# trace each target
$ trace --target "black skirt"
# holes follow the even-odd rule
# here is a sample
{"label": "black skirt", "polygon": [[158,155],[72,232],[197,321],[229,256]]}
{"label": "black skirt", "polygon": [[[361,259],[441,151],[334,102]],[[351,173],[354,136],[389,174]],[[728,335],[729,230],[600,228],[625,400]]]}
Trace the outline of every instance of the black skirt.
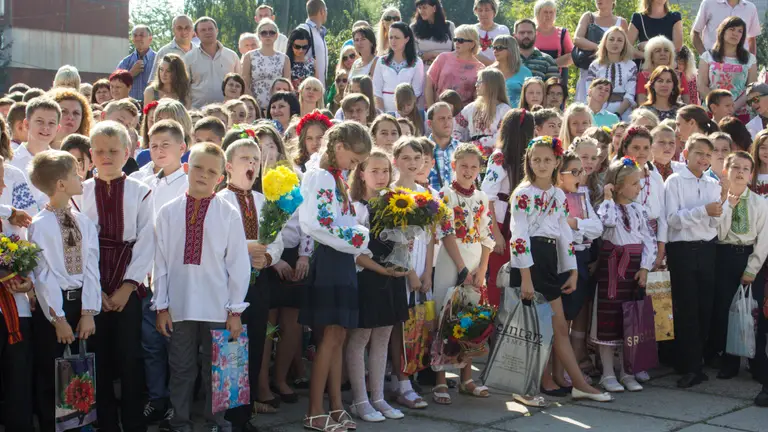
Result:
{"label": "black skirt", "polygon": [[326,245],[317,242],[310,262],[310,271],[308,281],[308,288],[299,316],[299,323],[315,328],[327,325],[337,325],[350,329],[358,327],[359,308],[358,301],[358,284],[356,268],[353,255],[338,251]]}
{"label": "black skirt", "polygon": [[[553,239],[542,237],[531,237],[531,242],[530,251],[534,264],[530,269],[531,277],[533,285],[535,291],[541,293],[545,298],[549,302],[561,297],[562,293],[560,289],[562,285],[559,280],[558,273],[558,255],[556,241]],[[519,270],[512,268],[510,274],[510,280],[511,286],[521,286],[521,278]]]}
{"label": "black skirt", "polygon": [[[575,319],[588,299],[592,297],[596,283],[589,273],[588,266],[590,262],[591,253],[589,249],[581,251],[576,251],[575,254],[577,262],[578,276],[577,287],[575,291],[569,294],[562,294],[562,300],[565,318],[570,321]],[[570,276],[570,272],[560,273],[560,283],[562,287]]]}
{"label": "black skirt", "polygon": [[[359,298],[359,308],[360,312],[359,323],[359,328],[372,328],[390,326],[406,321],[409,317],[406,290],[406,282],[405,277],[393,277],[382,275],[367,269],[358,274]],[[387,257],[392,250],[392,242],[383,242],[378,239],[371,239],[369,243],[369,248],[373,254],[373,260],[385,266],[383,259]]]}
{"label": "black skirt", "polygon": [[[293,308],[300,309],[303,305],[307,287],[307,281],[308,277],[301,281],[293,281],[280,279],[278,275],[270,286],[270,309],[283,308]],[[298,252],[299,246],[293,248],[285,249],[282,254],[281,259],[293,268],[295,268],[299,256]]]}

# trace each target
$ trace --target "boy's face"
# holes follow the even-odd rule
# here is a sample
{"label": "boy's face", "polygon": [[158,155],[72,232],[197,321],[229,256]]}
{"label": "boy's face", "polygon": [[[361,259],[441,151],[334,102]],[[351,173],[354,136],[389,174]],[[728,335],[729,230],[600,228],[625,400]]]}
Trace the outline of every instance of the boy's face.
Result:
{"label": "boy's face", "polygon": [[244,147],[235,151],[232,161],[226,164],[226,168],[231,180],[239,184],[251,186],[259,175],[261,162],[261,153],[258,147]]}
{"label": "boy's face", "polygon": [[706,145],[701,143],[693,143],[690,149],[684,149],[684,156],[687,161],[687,165],[690,170],[695,173],[700,173],[706,170],[711,164],[713,151]]}
{"label": "boy's face", "polygon": [[103,120],[110,120],[118,122],[124,126],[129,129],[135,127],[136,119],[130,112],[124,110],[120,110],[108,114],[106,111],[102,113]]}
{"label": "boy's face", "polygon": [[747,101],[748,105],[755,111],[759,114],[764,116],[768,116],[768,95],[762,95],[758,92],[751,92],[748,96]]}
{"label": "boy's face", "polygon": [[149,146],[151,158],[156,167],[161,168],[174,165],[175,163],[177,167],[186,148],[184,141],[180,142],[167,132],[160,132],[154,134],[149,137]]}
{"label": "boy's face", "polygon": [[735,110],[734,105],[734,101],[732,97],[728,96],[729,97],[721,97],[718,104],[710,104],[710,108],[714,118],[717,119],[721,119],[727,116],[732,116]]}
{"label": "boy's face", "polygon": [[125,147],[118,137],[109,137],[102,135],[96,135],[91,140],[91,158],[101,177],[110,178],[115,178],[121,175],[122,169],[129,156],[129,149]]}
{"label": "boy's face", "polygon": [[60,191],[64,193],[68,196],[82,195],[83,190],[82,181],[80,177],[77,172],[77,168],[75,167],[68,173],[67,177],[58,181],[57,184],[56,191],[59,192]]}
{"label": "boy's face", "polygon": [[200,129],[193,132],[194,137],[194,143],[209,142],[221,147],[222,138],[217,135],[211,130],[204,129]]}
{"label": "boy's face", "polygon": [[428,181],[428,176],[430,172],[434,165],[434,160],[432,154],[423,154],[423,160],[424,162],[416,177],[416,181],[420,182],[424,182]]}
{"label": "boy's face", "polygon": [[364,102],[359,102],[352,105],[349,110],[344,112],[345,120],[353,120],[358,122],[364,125],[367,125],[367,121],[368,107]]}
{"label": "boy's face", "polygon": [[604,84],[596,85],[596,86],[589,90],[589,96],[596,102],[601,103],[605,103],[610,95],[611,86]]}
{"label": "boy's face", "polygon": [[[717,139],[713,141],[713,143],[715,148],[713,152],[713,165],[716,165],[718,168],[722,168],[725,161],[731,149],[730,144],[727,140],[721,139]],[[719,175],[722,173],[718,172],[715,174]]]}
{"label": "boy's face", "polygon": [[89,154],[83,154],[78,148],[73,148],[68,151],[77,159],[79,168],[79,172],[83,180],[85,176],[84,174],[90,171],[93,167],[93,165]]}
{"label": "boy's face", "polygon": [[28,130],[28,141],[43,142],[49,144],[54,140],[59,129],[59,116],[56,111],[43,109],[37,109],[32,115],[30,119],[25,119],[24,123]]}
{"label": "boy's face", "polygon": [[187,167],[187,173],[189,177],[189,191],[192,196],[207,196],[212,195],[217,184],[223,180],[223,175],[221,167],[221,158],[213,155],[202,153],[192,154]]}

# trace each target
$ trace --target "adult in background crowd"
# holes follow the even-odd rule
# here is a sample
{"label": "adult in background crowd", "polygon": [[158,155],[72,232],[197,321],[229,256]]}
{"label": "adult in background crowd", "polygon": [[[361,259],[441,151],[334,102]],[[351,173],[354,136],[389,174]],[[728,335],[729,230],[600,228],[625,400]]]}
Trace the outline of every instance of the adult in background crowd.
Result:
{"label": "adult in background crowd", "polygon": [[[673,44],[670,40],[663,36],[655,36],[645,43],[644,61],[637,78],[636,93],[636,100],[638,105],[644,104],[648,98],[646,85],[655,69],[662,66],[675,67],[675,49]],[[679,73],[678,78],[681,88],[679,92],[683,103],[687,104],[690,103],[689,87],[685,74]]]}
{"label": "adult in background crowd", "polygon": [[373,78],[375,101],[376,108],[388,113],[396,112],[394,92],[398,84],[407,83],[411,85],[417,98],[422,95],[424,84],[424,62],[417,56],[413,32],[409,26],[401,21],[390,26],[390,48],[388,54],[379,58]]}
{"label": "adult in background crowd", "polygon": [[[374,30],[369,26],[356,27],[352,34],[354,47],[358,54],[358,57],[353,64],[348,74],[349,78],[359,75],[366,75],[373,77],[377,58],[376,53],[376,39]],[[338,76],[338,70],[336,76]]]}
{"label": "adult in background crowd", "polygon": [[121,99],[128,98],[134,83],[133,76],[129,71],[122,69],[118,69],[109,76],[109,83],[111,98],[116,101]]}
{"label": "adult in background crowd", "polygon": [[512,35],[500,35],[495,38],[492,47],[495,54],[496,61],[490,66],[501,71],[505,78],[506,90],[510,106],[514,107],[518,106],[522,87],[526,79],[532,76],[530,69],[523,65],[517,40]]}
{"label": "adult in background crowd", "polygon": [[455,51],[442,53],[438,56],[430,67],[426,77],[426,81],[424,90],[427,106],[431,106],[445,90],[454,90],[460,95],[463,107],[474,100],[477,94],[476,88],[477,74],[484,66],[477,58],[480,48],[480,44],[478,32],[472,25],[461,25],[455,31]]}
{"label": "adult in background crowd", "polygon": [[632,14],[629,27],[627,31],[628,38],[631,46],[635,47],[635,58],[642,61],[646,43],[652,38],[658,36],[663,36],[674,43],[674,53],[679,52],[683,45],[683,24],[680,12],[674,12],[669,10],[668,0],[642,0],[640,10]]}
{"label": "adult in background crowd", "polygon": [[238,51],[241,57],[251,51],[256,49],[259,47],[258,38],[256,34],[248,32],[241,34],[239,38],[238,45]]}
{"label": "adult in background crowd", "polygon": [[496,59],[494,50],[492,48],[493,42],[499,35],[510,35],[510,29],[505,25],[501,24],[497,24],[494,20],[498,12],[499,3],[498,0],[475,0],[473,10],[475,15],[478,19],[478,23],[473,24],[479,35],[481,52],[476,58],[486,66],[493,64]]}
{"label": "adult in background crowd", "polygon": [[536,24],[531,20],[526,18],[516,21],[514,27],[514,35],[519,45],[521,58],[524,65],[531,71],[533,75],[544,80],[554,76],[559,76],[559,69],[554,59],[549,55],[540,51],[535,45],[536,41]]}
{"label": "adult in background crowd", "polygon": [[382,13],[381,19],[376,26],[377,40],[376,51],[378,56],[386,55],[389,49],[389,29],[392,23],[398,22],[402,21],[401,15],[399,11],[396,7],[387,7]]}
{"label": "adult in background crowd", "polygon": [[52,86],[54,88],[70,88],[79,91],[81,83],[81,78],[76,67],[69,65],[65,65],[60,67],[55,75]]}
{"label": "adult in background crowd", "polygon": [[632,47],[629,45],[625,31],[619,27],[613,27],[604,33],[598,48],[596,57],[587,72],[587,87],[595,78],[605,78],[611,81],[613,86],[612,93],[608,101],[607,110],[616,114],[625,121],[629,121],[629,116],[636,103],[635,98],[637,78],[637,68],[632,59]]}
{"label": "adult in background crowd", "polygon": [[[257,25],[259,24],[261,20],[266,18],[270,19],[274,22],[277,22],[273,7],[269,5],[262,4],[257,7],[254,18]],[[288,38],[284,34],[279,33],[274,45],[275,50],[283,53],[287,53],[288,45]],[[259,46],[259,42],[256,38],[256,45],[253,49],[257,49]]]}
{"label": "adult in background crowd", "polygon": [[668,66],[658,66],[651,74],[646,85],[646,89],[648,96],[647,101],[642,105],[646,108],[650,109],[660,120],[672,119],[676,119],[677,111],[684,105],[678,102],[681,87],[677,72],[672,68]]}
{"label": "adult in background crowd", "polygon": [[320,72],[315,69],[315,59],[307,55],[311,47],[311,37],[306,29],[300,27],[293,30],[288,37],[288,50],[286,53],[291,65],[291,81],[294,88],[298,88],[303,81],[309,77],[318,77]]}
{"label": "adult in background crowd", "polygon": [[235,52],[225,47],[217,40],[218,34],[218,26],[215,20],[209,17],[201,17],[194,24],[194,30],[200,40],[200,45],[195,47],[185,55],[184,59],[190,80],[191,107],[198,109],[209,103],[222,102],[224,98],[221,89],[221,84],[227,73],[240,73],[240,60]]}
{"label": "adult in background crowd", "polygon": [[157,62],[159,65],[157,75],[147,87],[144,93],[144,105],[148,104],[153,101],[158,101],[162,98],[169,98],[178,100],[187,107],[189,106],[190,79],[184,62],[180,56],[176,54],[168,54],[158,58]]}
{"label": "adult in background crowd", "polygon": [[454,49],[453,41],[455,26],[453,22],[447,20],[440,0],[416,0],[416,7],[417,9],[410,26],[415,38],[416,50],[417,54],[428,68],[438,55],[444,52],[448,52]]}
{"label": "adult in background crowd", "polygon": [[93,85],[90,98],[91,104],[99,104],[103,106],[111,100],[110,84],[109,79],[103,78],[96,81]]}
{"label": "adult in background crowd", "polygon": [[[178,15],[173,19],[172,24],[173,38],[170,42],[159,49],[154,57],[157,59],[162,59],[168,54],[175,54],[182,58],[193,48],[193,44],[192,39],[194,34],[193,29],[194,24],[191,18],[186,15]],[[158,71],[159,63],[156,61],[153,66],[150,79],[154,79]]]}
{"label": "adult in background crowd", "polygon": [[257,29],[257,33],[260,39],[261,47],[243,56],[241,68],[243,72],[243,77],[247,91],[255,97],[261,107],[266,107],[269,103],[270,89],[275,80],[280,77],[291,79],[291,62],[286,54],[275,51],[274,46],[279,31],[275,23],[270,19],[262,19]]}
{"label": "adult in background crowd", "polygon": [[246,86],[244,80],[241,75],[235,73],[231,73],[226,75],[222,83],[222,92],[224,96],[224,103],[235,99],[239,99],[246,94]]}
{"label": "adult in background crowd", "polygon": [[741,18],[746,24],[746,36],[743,47],[753,54],[756,54],[756,38],[761,32],[757,9],[753,3],[747,0],[702,0],[695,21],[691,30],[693,45],[700,56],[708,50],[713,49],[718,38],[717,34],[718,28],[723,21],[730,17],[735,16]]}
{"label": "adult in background crowd", "polygon": [[308,53],[314,59],[315,67],[319,74],[319,78],[324,87],[326,86],[326,78],[328,73],[329,61],[328,50],[325,38],[327,34],[327,30],[324,26],[327,20],[328,15],[327,6],[323,0],[309,0],[306,4],[306,12],[308,17],[305,23],[300,25],[300,27],[306,29],[310,34],[311,47]]}
{"label": "adult in background crowd", "polygon": [[143,100],[145,88],[150,81],[155,60],[156,54],[150,47],[152,40],[152,32],[148,26],[139,24],[134,27],[131,34],[131,40],[136,50],[126,57],[118,64],[117,68],[128,70],[134,78],[133,85],[129,93],[131,97],[137,100]]}
{"label": "adult in background crowd", "polygon": [[90,106],[87,99],[77,91],[67,88],[57,88],[48,93],[58,103],[61,109],[61,118],[59,122],[59,129],[54,140],[51,144],[52,148],[59,149],[65,138],[70,135],[75,133],[80,135],[89,136],[92,122],[92,115]]}
{"label": "adult in background crowd", "polygon": [[536,25],[536,32],[535,47],[553,58],[560,69],[560,75],[563,82],[568,83],[568,66],[573,63],[571,53],[573,49],[573,43],[567,28],[554,26],[557,12],[555,0],[538,0],[534,7],[534,14]]}

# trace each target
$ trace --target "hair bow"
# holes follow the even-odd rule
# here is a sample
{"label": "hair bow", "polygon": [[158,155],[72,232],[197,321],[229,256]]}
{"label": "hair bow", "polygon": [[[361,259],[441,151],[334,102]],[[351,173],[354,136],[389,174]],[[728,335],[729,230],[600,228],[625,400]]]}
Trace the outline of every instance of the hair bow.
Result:
{"label": "hair bow", "polygon": [[152,101],[144,106],[142,111],[145,116],[148,115],[149,111],[157,107],[159,103],[158,101]]}
{"label": "hair bow", "polygon": [[635,159],[636,158],[630,157],[622,157],[621,162],[623,167],[628,167],[632,166],[636,168],[640,168]]}
{"label": "hair bow", "polygon": [[303,117],[301,119],[297,125],[296,130],[296,135],[301,135],[302,130],[308,123],[313,122],[320,122],[324,124],[328,130],[334,125],[329,118],[318,111],[314,111],[311,113],[307,114]]}

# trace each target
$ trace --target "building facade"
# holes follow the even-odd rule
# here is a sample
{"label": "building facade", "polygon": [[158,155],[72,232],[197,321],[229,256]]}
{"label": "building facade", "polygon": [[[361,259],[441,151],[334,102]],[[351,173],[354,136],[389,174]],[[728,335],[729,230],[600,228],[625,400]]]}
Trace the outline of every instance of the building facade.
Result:
{"label": "building facade", "polygon": [[128,51],[129,17],[129,0],[0,0],[0,28],[4,29],[2,37],[2,46],[9,46],[5,53],[10,61],[5,68],[5,86],[18,82],[45,89],[50,88],[55,74],[60,66],[70,64],[77,67],[84,82],[91,82],[109,75]]}

